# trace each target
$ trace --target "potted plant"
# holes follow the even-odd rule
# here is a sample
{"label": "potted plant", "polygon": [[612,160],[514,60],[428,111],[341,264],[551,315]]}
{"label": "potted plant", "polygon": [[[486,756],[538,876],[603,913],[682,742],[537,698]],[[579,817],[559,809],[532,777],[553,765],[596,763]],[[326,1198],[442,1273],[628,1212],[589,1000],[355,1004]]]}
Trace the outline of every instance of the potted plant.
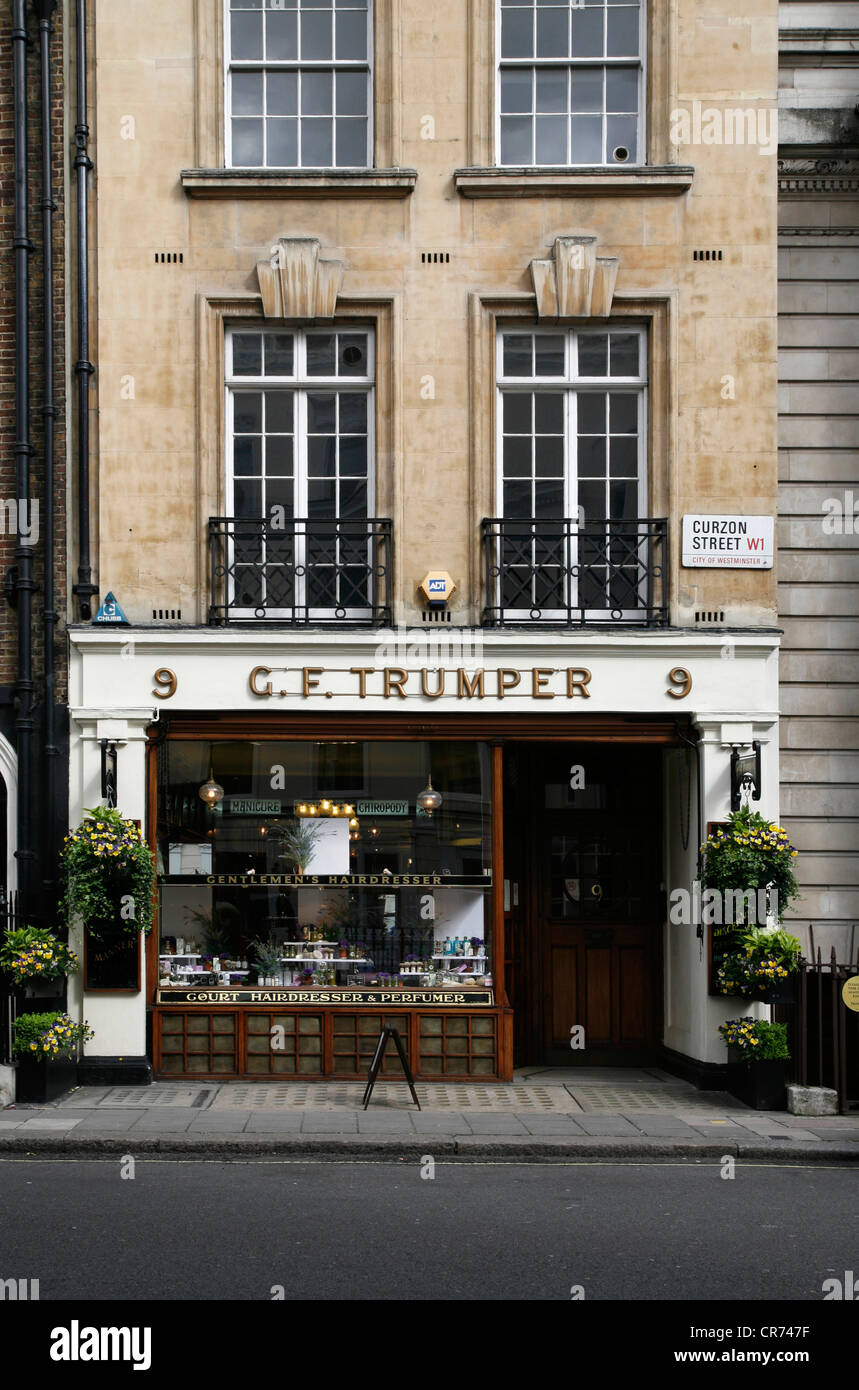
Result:
{"label": "potted plant", "polygon": [[18,1060],[16,1071],[16,1101],[43,1104],[55,1099],[75,1085],[77,1077],[77,1061],[80,1045],[95,1035],[86,1023],[75,1024],[66,1012],[22,1013],[13,1022],[13,1054]]}
{"label": "potted plant", "polygon": [[293,864],[297,875],[301,876],[310,862],[321,833],[319,823],[303,820],[297,820],[287,824],[276,824],[270,827],[270,833],[280,842],[281,850],[277,857]]}
{"label": "potted plant", "polygon": [[57,983],[79,968],[78,956],[47,929],[26,926],[8,931],[0,944],[0,968],[11,980],[16,987],[23,988],[28,997],[62,996],[62,987],[58,992]]}
{"label": "potted plant", "polygon": [[[703,863],[701,879],[703,888],[717,890],[720,894],[767,890],[769,899],[775,906],[774,918],[780,921],[791,902],[800,895],[792,863],[797,854],[784,829],[746,807],[730,814],[726,827],[719,827],[702,845]],[[750,906],[742,901],[737,925],[747,927],[755,924],[747,920]]]}
{"label": "potted plant", "polygon": [[258,979],[258,983],[269,985],[279,982],[282,972],[279,943],[271,937],[265,940],[253,939],[250,944],[253,948]]}
{"label": "potted plant", "polygon": [[134,821],[125,819],[114,807],[86,811],[86,818],[66,838],[61,857],[64,880],[62,907],[67,924],[77,915],[86,929],[97,937],[115,931],[146,934],[152,926],[155,875],[154,858]]}
{"label": "potted plant", "polygon": [[772,1023],[747,1016],[721,1024],[719,1031],[728,1048],[728,1091],[756,1110],[784,1110],[786,1105],[785,1080],[786,1064],[790,1056],[787,1041],[787,1028],[785,1024]]}

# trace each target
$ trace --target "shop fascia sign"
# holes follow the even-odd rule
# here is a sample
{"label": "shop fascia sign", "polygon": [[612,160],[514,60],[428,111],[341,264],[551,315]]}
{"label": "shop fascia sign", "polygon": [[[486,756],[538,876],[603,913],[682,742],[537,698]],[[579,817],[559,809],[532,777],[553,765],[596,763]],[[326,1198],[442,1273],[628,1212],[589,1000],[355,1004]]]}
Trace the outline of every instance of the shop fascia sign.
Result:
{"label": "shop fascia sign", "polygon": [[306,699],[330,699],[335,697],[325,678],[335,677],[339,683],[346,677],[349,688],[347,693],[361,700],[370,698],[407,699],[411,697],[431,700],[446,697],[466,701],[522,697],[539,700],[590,698],[591,671],[582,667],[485,668],[481,667],[434,668],[368,667],[333,668],[311,666],[274,668],[258,665],[250,671],[248,681],[250,694],[261,699],[293,697],[297,694]]}
{"label": "shop fascia sign", "polygon": [[760,515],[709,515],[689,514],[682,517],[682,566],[698,568],[772,568],[774,552],[774,520],[772,516]]}

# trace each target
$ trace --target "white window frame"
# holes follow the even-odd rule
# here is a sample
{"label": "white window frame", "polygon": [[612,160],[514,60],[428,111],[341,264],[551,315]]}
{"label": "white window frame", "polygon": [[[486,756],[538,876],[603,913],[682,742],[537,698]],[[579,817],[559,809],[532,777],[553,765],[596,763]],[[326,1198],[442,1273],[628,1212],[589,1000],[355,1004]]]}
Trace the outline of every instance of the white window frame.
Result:
{"label": "white window frame", "polygon": [[[503,59],[501,53],[502,0],[495,0],[495,79],[494,166],[501,168],[513,168],[518,166],[501,164],[501,78],[502,68],[566,67],[569,71],[582,67],[632,66],[634,59],[603,56],[592,58],[539,58]],[[645,167],[647,163],[647,127],[646,114],[647,86],[647,40],[648,36],[647,5],[654,0],[639,0],[638,112],[638,158],[621,162],[607,160],[597,165],[583,164],[543,165],[529,162],[520,167],[536,168],[565,168],[569,169],[595,167],[618,169]],[[583,4],[577,4],[573,1],[571,9],[585,8]],[[606,112],[601,111],[602,120],[606,120]],[[565,119],[571,119],[569,111]]]}
{"label": "white window frame", "polygon": [[[227,325],[224,357],[225,371],[225,514],[234,517],[234,397],[239,391],[291,390],[295,401],[293,420],[294,456],[293,520],[305,521],[305,532],[294,540],[296,568],[304,565],[305,539],[310,522],[307,515],[308,494],[307,395],[315,391],[355,391],[367,394],[367,520],[373,520],[376,503],[376,431],[375,410],[376,388],[376,344],[374,327],[347,319],[322,328],[304,329],[284,323],[277,327],[245,321]],[[307,338],[330,333],[367,334],[368,373],[363,377],[308,376],[306,368]],[[291,334],[294,340],[294,372],[292,377],[235,375],[232,371],[234,334]],[[297,611],[308,621],[329,621],[335,609],[307,609],[306,575],[295,575],[295,602],[293,608],[265,609],[267,620],[295,620]],[[257,610],[233,608],[234,591],[232,579],[226,599],[231,617],[241,621],[255,619]],[[340,621],[365,622],[373,613],[369,603],[366,608],[348,608]],[[368,533],[367,544],[371,562],[373,541]],[[228,542],[227,564],[230,569],[232,559]]]}
{"label": "white window frame", "polygon": [[[269,164],[246,166],[233,164],[232,153],[231,75],[233,71],[259,71],[264,73],[270,70],[293,71],[300,72],[302,68],[322,71],[355,70],[368,71],[366,162],[359,165],[332,165],[320,167],[335,169],[375,168],[374,152],[375,148],[374,114],[375,106],[375,32],[375,11],[374,0],[367,0],[367,61],[341,59],[321,60],[277,60],[269,62],[263,59],[233,60],[231,54],[230,0],[222,0],[224,16],[223,41],[224,47],[223,96],[224,126],[224,156],[226,168],[274,169],[309,169],[321,166],[296,164],[289,166]],[[263,0],[262,10],[286,8],[267,0]],[[336,153],[336,114],[331,117],[335,121],[333,153]],[[298,152],[300,158],[300,110]]]}
{"label": "white window frame", "polygon": [[[617,320],[607,320],[603,323],[571,328],[561,326],[541,327],[524,323],[508,323],[498,326],[496,334],[496,503],[495,514],[499,519],[518,520],[504,516],[504,465],[503,394],[514,392],[564,391],[564,517],[557,520],[573,520],[579,517],[577,459],[573,458],[574,442],[577,438],[577,417],[578,395],[586,392],[633,391],[638,395],[638,424],[639,456],[637,518],[648,518],[650,462],[648,417],[649,353],[648,330],[640,324],[630,324]],[[644,365],[638,377],[578,377],[578,343],[581,337],[594,336],[613,332],[634,333],[639,337],[639,363]],[[526,335],[555,337],[564,334],[564,376],[505,377],[503,367],[503,341],[505,336]],[[620,610],[620,616],[610,607],[584,610],[585,621],[607,620],[605,615],[614,614],[614,621],[634,621],[646,605],[643,580],[640,590],[640,608]],[[505,618],[511,621],[527,621],[532,610],[505,608]],[[543,620],[565,621],[567,613],[565,609],[541,610]],[[575,577],[570,577],[569,607],[577,610],[578,586]],[[498,591],[489,597],[492,607],[499,607],[503,572],[496,582]],[[610,484],[610,461],[607,449],[606,484]]]}

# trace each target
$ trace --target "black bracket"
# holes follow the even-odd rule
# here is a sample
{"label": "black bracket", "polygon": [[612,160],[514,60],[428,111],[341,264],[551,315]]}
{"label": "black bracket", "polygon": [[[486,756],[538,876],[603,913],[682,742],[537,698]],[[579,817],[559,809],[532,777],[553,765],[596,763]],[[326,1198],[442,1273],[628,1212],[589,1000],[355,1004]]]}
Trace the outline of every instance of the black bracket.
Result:
{"label": "black bracket", "polygon": [[103,738],[100,742],[101,750],[101,795],[106,808],[115,808],[117,804],[117,748],[115,743]]}
{"label": "black bracket", "polygon": [[753,753],[749,754],[741,754],[737,748],[733,749],[731,755],[731,811],[737,811],[742,807],[741,790],[744,782],[748,779],[753,783],[752,801],[761,801],[761,742],[755,739],[752,744]]}

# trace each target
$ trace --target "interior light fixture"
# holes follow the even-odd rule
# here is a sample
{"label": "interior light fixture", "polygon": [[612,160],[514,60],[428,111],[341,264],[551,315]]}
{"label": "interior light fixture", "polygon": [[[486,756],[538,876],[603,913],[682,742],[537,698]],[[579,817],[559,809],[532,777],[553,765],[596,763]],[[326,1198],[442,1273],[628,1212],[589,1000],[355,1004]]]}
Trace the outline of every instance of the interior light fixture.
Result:
{"label": "interior light fixture", "polygon": [[212,808],[223,800],[224,794],[224,788],[214,780],[212,766],[210,763],[209,777],[207,781],[198,789],[198,795],[208,806]]}
{"label": "interior light fixture", "polygon": [[431,777],[428,777],[427,786],[421,791],[417,797],[417,806],[427,814],[427,816],[432,816],[433,812],[439,809],[443,802],[442,795],[432,787]]}

